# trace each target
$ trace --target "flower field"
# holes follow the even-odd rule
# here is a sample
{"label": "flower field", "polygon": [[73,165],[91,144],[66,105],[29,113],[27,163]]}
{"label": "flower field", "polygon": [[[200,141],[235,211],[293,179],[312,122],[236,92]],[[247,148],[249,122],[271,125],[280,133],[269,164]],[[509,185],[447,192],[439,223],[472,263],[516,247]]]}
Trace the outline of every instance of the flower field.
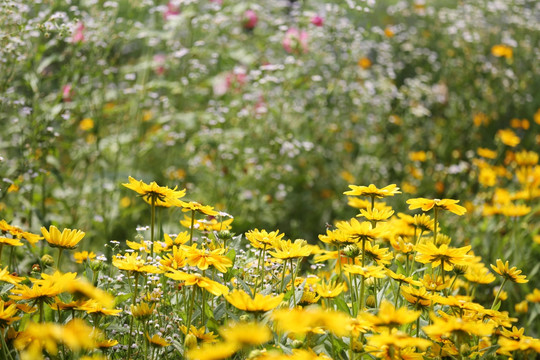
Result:
{"label": "flower field", "polygon": [[0,0],[0,360],[201,359],[536,359],[540,353],[540,164],[540,120],[538,3],[528,0],[436,1],[326,1],[134,0],[40,1]]}

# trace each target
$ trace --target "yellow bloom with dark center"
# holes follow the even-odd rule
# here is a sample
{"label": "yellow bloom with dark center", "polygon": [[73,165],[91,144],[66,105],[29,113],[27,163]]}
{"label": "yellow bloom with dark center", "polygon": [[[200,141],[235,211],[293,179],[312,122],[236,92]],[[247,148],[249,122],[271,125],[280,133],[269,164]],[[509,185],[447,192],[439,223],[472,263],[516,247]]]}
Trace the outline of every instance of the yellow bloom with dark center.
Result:
{"label": "yellow bloom with dark center", "polygon": [[521,141],[519,137],[510,129],[501,129],[497,132],[496,137],[499,138],[502,143],[508,146],[513,147],[517,146],[520,142]]}
{"label": "yellow bloom with dark center", "polygon": [[339,229],[331,230],[326,230],[326,235],[320,234],[318,239],[325,243],[333,246],[342,247],[348,245],[357,243],[357,239],[353,239],[348,232]]}
{"label": "yellow bloom with dark center", "polygon": [[490,265],[493,270],[498,274],[504,278],[513,282],[518,283],[524,283],[528,282],[525,275],[521,275],[522,271],[523,270],[519,270],[515,267],[509,268],[509,263],[507,260],[504,264],[501,259],[496,259],[496,267],[492,264]]}
{"label": "yellow bloom with dark center", "polygon": [[323,281],[322,282],[316,285],[316,291],[319,295],[320,297],[325,298],[334,298],[340,295],[345,289],[345,284],[343,283],[331,282],[327,283]]}
{"label": "yellow bloom with dark center", "polygon": [[395,329],[391,331],[384,331],[380,334],[376,334],[371,336],[367,338],[368,345],[377,348],[381,348],[385,346],[392,346],[398,349],[402,349],[410,347],[415,347],[424,350],[432,344],[430,340],[414,337],[412,337],[405,333]]}
{"label": "yellow bloom with dark center", "polygon": [[86,234],[80,230],[70,229],[65,228],[61,233],[55,225],[51,225],[48,232],[45,227],[41,227],[41,231],[46,241],[53,247],[58,247],[64,249],[72,249],[76,248],[78,244]]}
{"label": "yellow bloom with dark center", "polygon": [[517,327],[513,326],[511,330],[508,330],[504,328],[501,329],[501,335],[509,339],[515,340],[519,340],[524,337],[524,333],[525,329],[523,328],[518,329]]}
{"label": "yellow bloom with dark center", "polygon": [[73,255],[76,263],[82,264],[84,261],[88,261],[92,260],[96,258],[96,254],[92,252],[84,251],[80,252],[75,252]]}
{"label": "yellow bloom with dark center", "polygon": [[372,241],[381,235],[381,230],[377,228],[373,228],[372,224],[368,221],[360,222],[353,217],[350,222],[344,221],[338,222],[336,225],[337,228],[347,234],[348,234],[352,242],[367,241]]}
{"label": "yellow bloom with dark center", "polygon": [[467,212],[466,208],[457,204],[460,200],[446,199],[435,199],[417,198],[406,200],[407,205],[409,203],[409,209],[412,210],[416,209],[421,208],[422,211],[426,212],[430,210],[435,207],[439,209],[446,210],[456,214],[460,216]]}
{"label": "yellow bloom with dark center", "polygon": [[186,355],[188,359],[193,360],[220,360],[229,358],[237,352],[240,348],[239,344],[230,342],[221,342],[213,344],[203,344],[203,346],[193,349],[189,350]]}
{"label": "yellow bloom with dark center", "polygon": [[462,335],[490,336],[495,328],[494,324],[485,323],[482,321],[469,320],[452,316],[448,316],[444,318],[437,317],[431,313],[432,325],[423,327],[423,331],[429,336],[433,338],[438,337],[449,337],[453,334]]}
{"label": "yellow bloom with dark center", "polygon": [[472,302],[470,297],[466,296],[454,296],[450,295],[448,296],[444,296],[434,295],[433,298],[434,302],[444,305],[459,309],[464,310],[470,311],[474,313],[484,313],[485,308],[482,305]]}
{"label": "yellow bloom with dark center", "polygon": [[211,251],[204,248],[200,249],[196,248],[197,244],[195,244],[191,247],[186,247],[186,259],[187,263],[191,266],[195,266],[201,270],[205,270],[209,268],[209,266],[213,266],[219,271],[223,273],[227,272],[227,268],[232,266],[232,261],[227,257],[223,255],[226,249],[220,248]]}
{"label": "yellow bloom with dark center", "polygon": [[13,322],[20,319],[20,317],[15,317],[15,315],[18,311],[16,304],[11,304],[7,307],[6,304],[3,300],[0,300],[0,329],[4,329],[7,325],[9,325]]}
{"label": "yellow bloom with dark center", "polygon": [[285,260],[290,259],[294,259],[311,255],[312,249],[307,243],[307,241],[302,239],[297,239],[293,242],[290,240],[280,240],[274,243],[274,250],[267,252],[275,258]]}
{"label": "yellow bloom with dark center", "polygon": [[12,284],[12,285],[16,285],[26,278],[16,276],[9,273],[8,271],[8,267],[4,268],[5,269],[0,270],[0,281],[6,282]]}
{"label": "yellow bloom with dark center", "polygon": [[259,293],[255,294],[254,299],[252,297],[242,290],[235,289],[227,295],[225,295],[226,300],[235,307],[241,310],[251,312],[265,312],[273,309],[277,307],[281,302],[283,300],[284,294],[281,294],[277,296],[269,295],[263,295]]}
{"label": "yellow bloom with dark center", "polygon": [[[230,218],[222,221],[218,221],[214,216],[209,219],[197,220],[196,218],[194,221],[194,229],[202,231],[216,231],[231,230],[231,224],[234,219]],[[180,224],[187,228],[191,228],[191,217],[187,216],[184,216],[184,220],[180,220]]]}
{"label": "yellow bloom with dark center", "polygon": [[364,186],[348,185],[351,190],[344,192],[345,195],[354,196],[368,196],[376,198],[381,198],[393,196],[396,194],[400,194],[399,188],[394,184],[389,185],[385,187],[378,189],[373,183],[368,186]]}
{"label": "yellow bloom with dark center", "polygon": [[510,352],[515,351],[527,352],[527,351],[531,350],[537,353],[540,353],[540,340],[530,337],[524,337],[519,340],[513,340],[502,337],[500,337],[498,341],[500,347],[497,351],[497,353],[511,355]]}
{"label": "yellow bloom with dark center", "polygon": [[123,255],[119,254],[113,257],[112,264],[116,267],[121,270],[134,272],[145,273],[162,273],[164,271],[152,265],[147,265],[143,259],[139,257],[138,252],[132,253],[127,253]]}
{"label": "yellow bloom with dark center", "polygon": [[384,266],[374,266],[370,265],[368,266],[364,266],[353,264],[346,264],[343,266],[343,270],[351,274],[359,275],[366,278],[386,278],[386,270]]}
{"label": "yellow bloom with dark center", "polygon": [[430,306],[433,300],[433,296],[423,287],[415,288],[410,285],[406,287],[401,287],[401,292],[404,298],[411,304],[417,306],[425,307]]}
{"label": "yellow bloom with dark center", "polygon": [[165,339],[160,336],[156,334],[154,334],[151,338],[148,333],[145,333],[145,335],[151,346],[159,348],[166,347],[171,345],[171,343],[167,342]]}
{"label": "yellow bloom with dark center", "polygon": [[417,280],[415,280],[411,277],[407,277],[403,274],[398,274],[393,271],[389,269],[386,269],[386,274],[401,284],[408,284],[416,286],[422,286],[421,282]]}
{"label": "yellow bloom with dark center", "polygon": [[324,310],[316,306],[309,306],[311,307],[287,309],[278,309],[273,311],[272,318],[277,329],[281,331],[300,335],[302,334],[315,333],[319,334],[324,333],[325,330],[330,332],[337,336],[344,336],[349,334],[350,330],[349,324],[350,320],[349,316],[341,312]]}
{"label": "yellow bloom with dark center", "polygon": [[253,247],[261,249],[265,247],[268,248],[273,247],[273,244],[283,238],[285,234],[279,234],[279,229],[268,233],[265,229],[261,230],[255,229],[247,232],[245,234],[246,239],[250,242]]}
{"label": "yellow bloom with dark center", "polygon": [[381,210],[374,208],[373,210],[369,209],[368,210],[360,209],[360,214],[356,216],[359,217],[364,217],[366,220],[375,222],[379,222],[388,220],[394,213],[394,211],[390,209],[385,209]]}
{"label": "yellow bloom with dark center", "polygon": [[220,214],[216,211],[215,211],[213,207],[208,205],[203,205],[197,202],[185,202],[181,201],[181,203],[182,211],[185,212],[192,211],[204,214],[211,216],[216,216]]}
{"label": "yellow bloom with dark center", "polygon": [[10,291],[13,295],[9,297],[15,300],[27,300],[34,303],[41,302],[51,303],[56,296],[65,291],[66,284],[74,280],[76,276],[76,273],[72,273],[62,274],[56,271],[52,276],[44,273],[41,274],[43,279],[33,279],[32,288],[25,285],[18,285]]}
{"label": "yellow bloom with dark center", "polygon": [[426,244],[422,244],[416,245],[417,255],[415,260],[425,264],[430,263],[433,267],[437,267],[444,263],[444,271],[451,271],[455,265],[467,265],[473,257],[467,254],[472,247],[469,245],[459,248],[451,248],[444,244],[439,247],[432,243],[428,243]]}
{"label": "yellow bloom with dark center", "polygon": [[414,215],[413,220],[413,226],[422,232],[432,232],[434,229],[434,219],[431,219],[429,215],[423,213],[421,214]]}
{"label": "yellow bloom with dark center", "polygon": [[376,316],[371,314],[365,314],[366,318],[377,328],[384,327],[391,328],[396,327],[413,322],[421,315],[421,311],[415,311],[409,310],[405,307],[397,309],[389,302],[384,299],[381,304],[378,312]]}
{"label": "yellow bloom with dark center", "polygon": [[129,176],[129,183],[122,183],[123,186],[136,192],[149,204],[153,202],[155,206],[167,207],[176,206],[181,206],[184,204],[179,199],[185,196],[186,190],[177,191],[177,187],[171,189],[163,186],[159,186],[156,182],[152,182],[148,185],[141,180],[137,180]]}
{"label": "yellow bloom with dark center", "polygon": [[155,305],[156,304],[152,304],[150,307],[147,302],[140,302],[139,304],[130,306],[132,315],[133,317],[143,319],[143,320],[147,319],[154,313]]}
{"label": "yellow bloom with dark center", "polygon": [[183,281],[185,286],[190,286],[195,285],[202,289],[204,289],[216,296],[224,295],[229,293],[229,289],[224,285],[210,279],[199,274],[190,274],[180,271],[175,271],[170,273],[167,273],[164,275],[174,280]]}
{"label": "yellow bloom with dark center", "polygon": [[239,344],[240,347],[247,346],[261,345],[271,340],[273,335],[270,329],[266,325],[255,323],[240,322],[238,323],[228,323],[226,326],[219,329],[220,334],[226,342]]}
{"label": "yellow bloom with dark center", "polygon": [[393,255],[388,248],[379,248],[379,245],[373,245],[369,241],[365,245],[365,256],[369,259],[375,261],[379,265],[389,265],[393,259]]}

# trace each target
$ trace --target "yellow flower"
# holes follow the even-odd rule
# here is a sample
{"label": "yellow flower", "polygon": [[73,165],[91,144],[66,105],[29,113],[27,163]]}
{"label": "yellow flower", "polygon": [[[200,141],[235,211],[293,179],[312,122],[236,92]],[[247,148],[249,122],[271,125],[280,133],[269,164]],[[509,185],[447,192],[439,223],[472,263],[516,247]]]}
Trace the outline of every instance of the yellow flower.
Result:
{"label": "yellow flower", "polygon": [[437,317],[431,314],[432,324],[427,326],[423,327],[423,331],[429,336],[433,338],[440,337],[449,337],[453,334],[485,336],[490,336],[492,333],[495,326],[493,324],[485,323],[482,321],[477,321],[449,316],[442,318]]}
{"label": "yellow flower", "polygon": [[79,305],[76,309],[77,310],[85,311],[88,314],[97,314],[109,316],[117,316],[123,310],[117,309],[110,309],[105,307],[99,302],[95,300],[91,299],[84,302]]}
{"label": "yellow flower", "polygon": [[489,284],[495,280],[495,276],[491,273],[489,271],[484,265],[475,265],[473,266],[469,266],[464,276],[470,282],[478,284]]}
{"label": "yellow flower", "polygon": [[297,239],[293,242],[290,240],[280,240],[274,243],[274,251],[269,251],[268,253],[275,258],[284,260],[289,259],[294,259],[311,255],[312,248],[308,246],[307,241],[302,239]]}
{"label": "yellow flower", "polygon": [[[231,224],[234,219],[230,218],[219,222],[216,218],[211,218],[209,219],[200,220],[194,219],[194,229],[202,231],[214,231],[231,230]],[[191,217],[187,216],[184,216],[184,220],[180,220],[181,225],[187,228],[191,228]]]}
{"label": "yellow flower", "polygon": [[96,254],[92,252],[84,251],[80,252],[75,252],[73,255],[76,262],[77,263],[81,264],[85,261],[89,261],[94,259],[96,258]]}
{"label": "yellow flower", "polygon": [[143,259],[139,258],[138,253],[134,252],[135,253],[127,253],[123,255],[119,254],[113,257],[112,264],[120,270],[136,272],[143,273],[163,273],[163,270],[159,269],[152,265],[147,265]]}
{"label": "yellow flower", "polygon": [[536,288],[535,288],[532,293],[531,293],[526,296],[526,300],[530,302],[537,303],[539,303],[540,301],[540,289]]}
{"label": "yellow flower", "polygon": [[4,301],[0,299],[0,330],[4,331],[3,330],[6,326],[11,324],[13,322],[20,319],[20,317],[16,317],[14,316],[18,311],[16,304],[10,304],[10,305],[6,307],[5,305],[6,305]]}
{"label": "yellow flower", "polygon": [[504,216],[511,217],[519,217],[524,216],[530,213],[532,209],[528,206],[524,205],[512,204],[506,204],[506,205],[502,207],[501,212]]}
{"label": "yellow flower", "polygon": [[156,334],[154,334],[151,338],[148,333],[145,333],[145,335],[151,346],[156,347],[160,347],[158,348],[170,346],[171,344],[165,340],[165,339],[160,336]]}
{"label": "yellow flower", "polygon": [[409,152],[408,156],[411,161],[417,161],[422,162],[426,161],[427,157],[427,155],[425,151],[419,151],[415,152]]}
{"label": "yellow flower", "polygon": [[496,266],[490,264],[491,268],[498,274],[504,278],[513,282],[518,283],[524,283],[528,282],[525,275],[521,275],[522,271],[523,270],[519,270],[515,267],[509,268],[509,263],[507,260],[504,264],[501,259],[496,259]]}
{"label": "yellow flower", "polygon": [[361,241],[372,241],[382,234],[380,228],[373,228],[372,224],[368,221],[360,222],[353,217],[350,222],[342,221],[337,223],[336,226],[337,228],[347,234],[354,243]]}
{"label": "yellow flower", "polygon": [[225,296],[226,300],[235,307],[241,310],[251,312],[265,312],[273,309],[277,307],[281,302],[283,300],[284,294],[281,294],[277,296],[268,295],[264,295],[257,293],[254,298],[253,298],[245,292],[241,290],[236,289],[232,291],[232,292]]}
{"label": "yellow flower", "polygon": [[182,211],[186,212],[191,211],[202,213],[211,216],[216,216],[220,213],[216,212],[213,207],[207,205],[203,205],[197,202],[189,202],[187,203],[182,201],[181,203]]}
{"label": "yellow flower", "polygon": [[356,244],[357,240],[351,238],[349,233],[339,229],[329,230],[327,228],[326,235],[320,234],[318,239],[327,244],[334,246],[342,247],[351,244]]}
{"label": "yellow flower", "polygon": [[377,222],[384,221],[388,220],[394,213],[394,211],[390,209],[379,210],[379,209],[374,208],[373,210],[369,209],[369,210],[360,209],[360,214],[356,216],[359,217],[363,217],[367,219],[365,220]]}
{"label": "yellow flower", "polygon": [[136,318],[146,319],[150,317],[153,313],[154,312],[155,304],[153,304],[150,306],[145,302],[140,302],[139,304],[130,306],[131,310],[132,316]]}
{"label": "yellow flower", "polygon": [[338,336],[344,336],[349,334],[350,330],[348,326],[350,319],[346,314],[336,311],[327,311],[315,306],[312,306],[303,308],[281,309],[274,310],[271,316],[277,329],[280,331],[296,334],[316,333],[320,334],[327,330]]}
{"label": "yellow flower", "polygon": [[204,344],[200,348],[192,349],[187,352],[187,358],[191,360],[219,360],[226,359],[230,357],[240,349],[239,345],[237,343],[227,342],[221,342],[214,344]]}
{"label": "yellow flower", "polygon": [[416,245],[417,255],[415,260],[424,264],[431,263],[433,267],[437,267],[443,263],[444,263],[444,271],[451,271],[454,267],[454,265],[467,265],[472,258],[472,256],[466,254],[471,250],[471,245],[459,248],[449,248],[446,244],[442,244],[438,249],[434,243],[428,243],[426,244],[420,244]]}
{"label": "yellow flower", "polygon": [[249,323],[241,322],[239,323],[228,323],[226,327],[219,328],[219,332],[226,342],[235,343],[242,347],[248,345],[260,345],[272,340],[272,331],[265,325],[254,323]]}
{"label": "yellow flower", "polygon": [[343,270],[351,274],[359,275],[366,278],[372,278],[370,277],[381,278],[386,278],[385,267],[383,266],[364,266],[358,265],[346,264],[343,266]]}
{"label": "yellow flower", "polygon": [[372,63],[370,59],[366,57],[363,57],[358,60],[358,66],[360,66],[363,70],[367,69],[371,67]]}
{"label": "yellow flower", "polygon": [[79,128],[84,131],[88,131],[94,128],[94,121],[90,118],[84,118],[79,124]]}
{"label": "yellow flower", "polygon": [[161,267],[165,270],[177,270],[185,266],[187,262],[186,260],[187,254],[185,250],[181,247],[173,246],[172,254],[166,254],[160,261]]}
{"label": "yellow flower", "polygon": [[61,234],[56,226],[51,225],[48,232],[45,227],[41,227],[41,231],[44,236],[45,240],[53,247],[58,247],[64,249],[72,249],[76,248],[78,244],[82,239],[85,235],[85,233],[79,230],[75,230],[64,228]]}
{"label": "yellow flower", "polygon": [[497,157],[497,153],[496,151],[485,148],[478,148],[477,150],[477,154],[482,157],[490,159],[494,159]]}
{"label": "yellow flower", "polygon": [[345,195],[356,196],[369,196],[375,198],[381,198],[393,196],[400,193],[399,188],[394,184],[389,185],[380,189],[377,188],[373,183],[368,186],[364,186],[348,185],[351,190],[344,192]]}
{"label": "yellow flower", "polygon": [[504,57],[507,59],[512,59],[513,55],[513,52],[511,47],[507,45],[503,44],[497,44],[492,47],[491,50],[492,55],[496,57]]}
{"label": "yellow flower", "polygon": [[245,234],[246,239],[256,248],[262,249],[266,246],[267,248],[272,247],[275,242],[282,239],[285,234],[279,234],[279,230],[273,231],[269,233],[265,230],[254,229],[247,232]]}
{"label": "yellow flower", "polygon": [[379,248],[379,245],[373,245],[369,242],[365,244],[365,256],[369,259],[375,261],[379,265],[389,265],[393,259],[393,255],[388,248]]}
{"label": "yellow flower", "polygon": [[222,255],[226,249],[220,248],[210,251],[204,248],[200,249],[196,249],[197,243],[192,247],[186,247],[186,257],[187,263],[191,266],[195,266],[201,270],[206,270],[209,266],[213,266],[219,271],[223,273],[227,272],[227,268],[232,266],[232,261],[226,256]]}
{"label": "yellow flower", "polygon": [[15,246],[21,246],[25,245],[18,239],[15,239],[3,237],[0,237],[0,246],[6,244],[4,245]]}
{"label": "yellow flower", "polygon": [[430,210],[434,207],[452,212],[460,216],[466,213],[466,208],[456,204],[460,201],[459,200],[447,199],[432,199],[434,200],[423,198],[414,198],[406,201],[407,204],[409,204],[409,209],[413,210],[419,208],[426,212]]}
{"label": "yellow flower", "polygon": [[320,282],[322,283],[316,285],[316,291],[319,295],[320,297],[327,298],[334,298],[340,295],[345,289],[345,284],[343,283],[337,283],[329,282],[331,283]]}
{"label": "yellow flower", "polygon": [[537,164],[538,164],[539,158],[539,154],[533,151],[522,150],[524,151],[517,152],[515,155],[515,159],[516,163],[520,166],[533,166]]}
{"label": "yellow flower", "polygon": [[0,281],[8,282],[9,283],[13,285],[15,285],[21,282],[25,278],[13,275],[8,272],[8,267],[6,266],[7,267],[1,270],[0,271]]}
{"label": "yellow flower", "polygon": [[515,304],[515,309],[516,313],[527,313],[528,311],[528,302],[525,300],[519,303]]}
{"label": "yellow flower", "polygon": [[406,277],[406,276],[402,274],[398,274],[393,271],[389,269],[386,269],[386,274],[392,278],[393,279],[397,281],[401,284],[408,284],[418,286],[422,286],[422,282],[415,280],[411,277]]}
{"label": "yellow flower", "polygon": [[496,136],[499,138],[502,143],[508,146],[513,147],[517,146],[520,142],[520,138],[510,129],[502,129],[497,132]]}
{"label": "yellow flower", "polygon": [[202,289],[205,289],[209,292],[216,296],[228,294],[229,290],[226,286],[219,283],[210,279],[199,274],[190,274],[180,271],[175,271],[170,273],[167,273],[164,275],[174,280],[184,281],[185,286],[196,285]]}
{"label": "yellow flower", "polygon": [[[205,343],[213,343],[217,342],[217,337],[218,337],[213,331],[209,332],[206,332],[206,326],[203,326],[199,328],[197,328],[193,325],[190,326],[189,334],[193,335],[198,339]],[[180,325],[180,329],[184,334],[188,335],[187,331],[187,327],[184,325]]]}
{"label": "yellow flower", "polygon": [[384,331],[380,334],[373,335],[368,338],[367,342],[369,346],[373,346],[377,349],[381,349],[385,346],[390,346],[394,347],[398,349],[402,349],[410,347],[415,347],[424,350],[432,344],[430,340],[410,336],[398,330],[394,329],[391,331]]}
{"label": "yellow flower", "polygon": [[403,296],[410,304],[415,305],[418,309],[418,306],[425,307],[430,306],[433,300],[433,296],[427,292],[426,288],[422,287],[418,288],[418,289],[413,287],[409,285],[409,286],[405,287],[401,287],[401,292]]}
{"label": "yellow flower", "polygon": [[136,192],[150,205],[153,201],[155,206],[169,207],[172,206],[182,206],[184,203],[177,199],[184,197],[186,192],[185,190],[176,191],[177,187],[173,189],[166,187],[157,185],[156,181],[149,184],[144,183],[142,180],[139,181],[129,176],[129,183],[122,184],[123,186]]}
{"label": "yellow flower", "polygon": [[366,313],[365,315],[367,319],[371,322],[373,326],[378,327],[385,327],[389,328],[396,327],[400,326],[404,324],[408,324],[416,320],[420,315],[422,311],[415,311],[409,310],[405,307],[397,309],[389,302],[385,300],[383,300],[380,306],[377,316],[370,314]]}
{"label": "yellow flower", "polygon": [[[360,209],[370,209],[371,207],[371,202],[368,200],[363,199],[355,197],[348,197],[348,205],[355,208]],[[384,203],[382,202],[375,202],[373,207],[379,210],[392,210],[392,208]]]}
{"label": "yellow flower", "polygon": [[523,337],[519,340],[513,340],[502,337],[500,337],[498,341],[500,348],[497,352],[503,354],[510,355],[509,352],[518,350],[516,351],[527,352],[528,350],[532,350],[540,354],[540,340],[535,338],[527,337]]}

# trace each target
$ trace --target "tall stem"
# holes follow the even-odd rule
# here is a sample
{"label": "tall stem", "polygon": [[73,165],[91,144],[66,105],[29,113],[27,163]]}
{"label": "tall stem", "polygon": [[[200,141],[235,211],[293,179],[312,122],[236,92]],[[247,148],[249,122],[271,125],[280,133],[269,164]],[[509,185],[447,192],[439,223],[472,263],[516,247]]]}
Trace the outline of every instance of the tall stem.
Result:
{"label": "tall stem", "polygon": [[57,266],[57,268],[60,272],[60,265],[61,257],[63,250],[63,248],[59,247],[58,249],[59,251],[58,250],[57,264],[56,262]]}
{"label": "tall stem", "polygon": [[195,214],[195,210],[192,210],[191,222],[190,229],[190,234],[189,245],[191,246],[193,242],[193,236],[194,226]]}
{"label": "tall stem", "polygon": [[283,292],[284,282],[285,275],[286,271],[287,259],[285,259],[283,265],[283,270],[281,280],[280,293],[282,293]]}
{"label": "tall stem", "polygon": [[496,305],[498,301],[500,295],[507,280],[505,277],[500,287],[492,304],[491,309],[493,309]]}
{"label": "tall stem", "polygon": [[434,210],[434,244],[437,245],[438,226],[438,209],[435,205]]}
{"label": "tall stem", "polygon": [[151,254],[152,260],[154,257],[154,237],[155,217],[155,202],[156,198],[153,194],[153,196],[151,196],[151,240]]}

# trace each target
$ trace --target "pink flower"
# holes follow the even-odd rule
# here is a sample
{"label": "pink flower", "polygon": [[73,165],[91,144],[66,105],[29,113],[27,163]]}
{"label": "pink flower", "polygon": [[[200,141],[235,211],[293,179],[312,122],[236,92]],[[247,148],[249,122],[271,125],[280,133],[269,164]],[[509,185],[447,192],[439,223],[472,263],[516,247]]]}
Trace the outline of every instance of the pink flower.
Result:
{"label": "pink flower", "polygon": [[156,54],[153,58],[153,59],[155,66],[154,70],[157,75],[161,75],[164,74],[166,69],[165,68],[166,56],[163,54]]}
{"label": "pink flower", "polygon": [[180,14],[180,6],[176,4],[171,1],[169,1],[169,3],[167,5],[167,9],[163,14],[164,20],[168,20],[171,17],[176,16]]}
{"label": "pink flower", "polygon": [[85,27],[83,23],[81,22],[79,22],[76,27],[73,34],[71,42],[73,43],[84,42],[85,39],[84,32]]}
{"label": "pink flower", "polygon": [[71,102],[73,93],[72,85],[68,83],[69,84],[64,85],[62,89],[62,98],[64,102]]}
{"label": "pink flower", "polygon": [[311,23],[312,24],[318,27],[322,27],[324,22],[324,20],[321,16],[317,15],[316,15],[312,17],[310,21]]}
{"label": "pink flower", "polygon": [[249,30],[253,29],[256,25],[258,21],[258,17],[254,10],[249,9],[244,12],[243,19],[243,24],[244,28]]}
{"label": "pink flower", "polygon": [[236,67],[234,70],[216,78],[213,87],[214,94],[217,96],[221,96],[225,94],[230,91],[237,93],[241,92],[242,88],[246,84],[247,80],[247,70],[242,67]]}
{"label": "pink flower", "polygon": [[215,3],[219,5],[222,5],[223,1],[224,0],[210,0],[211,3]]}
{"label": "pink flower", "polygon": [[308,53],[308,33],[302,30],[302,31],[295,28],[289,28],[285,34],[282,44],[285,50],[289,53]]}

